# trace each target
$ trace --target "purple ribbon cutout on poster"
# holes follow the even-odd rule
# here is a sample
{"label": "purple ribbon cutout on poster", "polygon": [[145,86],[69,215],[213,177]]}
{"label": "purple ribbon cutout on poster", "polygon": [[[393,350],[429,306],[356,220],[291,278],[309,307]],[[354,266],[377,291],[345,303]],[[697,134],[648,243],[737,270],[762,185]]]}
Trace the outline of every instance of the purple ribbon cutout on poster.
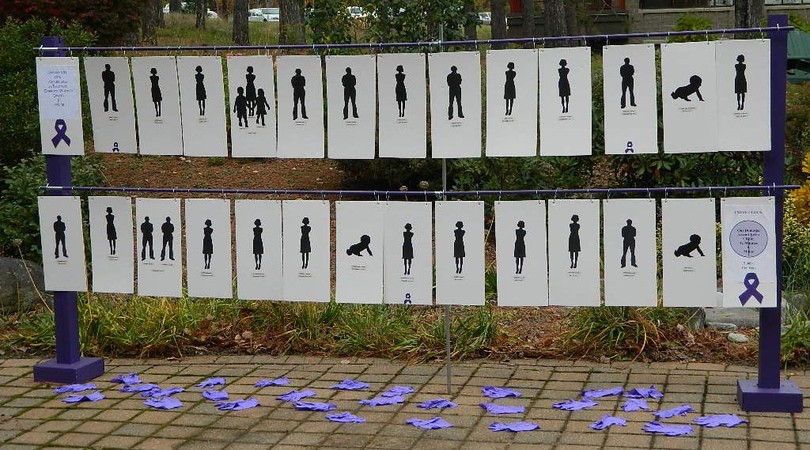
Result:
{"label": "purple ribbon cutout on poster", "polygon": [[53,146],[56,148],[61,141],[65,142],[67,146],[70,146],[71,140],[66,133],[67,129],[67,125],[64,119],[58,119],[55,121],[54,130],[56,131],[56,135],[51,139]]}
{"label": "purple ribbon cutout on poster", "polygon": [[750,272],[744,277],[743,283],[747,289],[738,297],[743,306],[753,297],[761,304],[763,300],[763,295],[757,291],[757,287],[759,286],[760,282],[756,273]]}

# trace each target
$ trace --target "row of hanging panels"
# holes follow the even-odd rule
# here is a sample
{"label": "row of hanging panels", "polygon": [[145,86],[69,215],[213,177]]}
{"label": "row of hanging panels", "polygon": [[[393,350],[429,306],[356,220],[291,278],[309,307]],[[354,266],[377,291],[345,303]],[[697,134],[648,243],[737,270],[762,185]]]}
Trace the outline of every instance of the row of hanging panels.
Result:
{"label": "row of hanging panels", "polygon": [[[228,56],[227,63],[229,86],[226,100],[221,59],[216,56],[85,58],[96,151],[169,155],[224,156],[228,154],[225,111],[229,112],[233,157],[321,158],[328,152],[329,158],[375,158],[375,129],[379,128],[379,157],[420,158],[426,157],[427,107],[429,111],[433,158],[479,157],[482,131],[481,64],[479,52],[448,52],[427,54],[390,54],[325,57],[326,97],[322,84],[322,65],[320,56],[278,56],[274,62],[270,56]],[[661,45],[661,55],[664,150],[669,153],[747,150],[760,151],[770,149],[770,105],[769,40],[729,40]],[[539,138],[540,155],[557,156],[592,154],[592,75],[590,47],[488,51],[486,59],[486,155],[491,156],[536,156]],[[607,154],[641,154],[658,152],[657,98],[655,48],[652,44],[604,46],[603,65],[605,150]],[[53,125],[47,120],[43,126],[43,146],[49,154],[78,150],[52,144]],[[130,80],[134,81],[134,103],[131,94]],[[60,58],[41,58],[49,64]],[[426,63],[430,84],[424,77]],[[135,120],[139,139],[136,145]]]}
{"label": "row of hanging panels", "polygon": [[[190,297],[233,298],[233,251],[236,256],[236,297],[243,299],[308,301],[331,300],[331,215],[329,201],[235,200],[215,199],[187,199],[181,223],[181,199],[136,199],[134,216],[130,197],[90,197],[89,214],[93,291],[100,292],[134,293],[137,268],[137,293],[143,296],[182,297],[182,274],[185,261],[187,292]],[[601,280],[604,279],[604,304],[614,306],[655,306],[659,297],[658,283],[656,199],[619,199],[602,200],[498,201],[494,203],[497,274],[497,303],[502,306],[600,306],[603,298]],[[342,303],[432,304],[434,280],[437,304],[484,305],[485,298],[484,203],[479,201],[452,201],[430,202],[370,202],[336,201],[336,236],[334,246],[336,284],[335,299]],[[776,306],[774,197],[724,198],[721,206],[723,281],[723,300],[718,301],[715,199],[663,199],[661,258],[663,265],[663,301],[665,306]],[[87,290],[80,201],[79,197],[39,197],[46,289],[51,290]],[[231,214],[235,217],[235,247],[231,241]]]}

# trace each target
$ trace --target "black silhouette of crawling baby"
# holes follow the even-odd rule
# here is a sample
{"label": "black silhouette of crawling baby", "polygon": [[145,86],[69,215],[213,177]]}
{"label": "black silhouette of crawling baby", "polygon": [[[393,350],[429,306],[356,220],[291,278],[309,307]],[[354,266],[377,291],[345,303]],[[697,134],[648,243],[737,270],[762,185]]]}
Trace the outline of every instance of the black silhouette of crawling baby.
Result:
{"label": "black silhouette of crawling baby", "polygon": [[361,253],[363,251],[367,251],[369,256],[373,256],[372,252],[369,247],[371,240],[370,236],[366,235],[361,235],[360,242],[352,245],[346,250],[346,255],[363,256]]}
{"label": "black silhouette of crawling baby", "polygon": [[693,93],[697,95],[699,101],[704,101],[704,100],[699,90],[702,84],[702,79],[697,75],[692,75],[689,80],[689,84],[685,86],[678,87],[675,91],[671,93],[672,98],[676,99],[680,98],[686,101],[691,101],[689,98]]}
{"label": "black silhouette of crawling baby", "polygon": [[682,256],[691,257],[691,253],[696,249],[701,256],[705,256],[700,247],[701,240],[700,236],[696,234],[692,234],[689,239],[689,243],[682,245],[677,248],[674,253],[676,257]]}

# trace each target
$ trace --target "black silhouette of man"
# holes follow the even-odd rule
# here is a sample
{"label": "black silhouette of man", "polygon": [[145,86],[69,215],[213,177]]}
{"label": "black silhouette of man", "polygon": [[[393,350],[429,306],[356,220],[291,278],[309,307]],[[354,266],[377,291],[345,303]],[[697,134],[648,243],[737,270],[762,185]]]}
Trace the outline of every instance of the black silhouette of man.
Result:
{"label": "black silhouette of man", "polygon": [[636,108],[634,92],[634,66],[630,64],[630,58],[624,58],[624,64],[620,67],[621,85],[622,92],[621,97],[621,108],[626,108],[626,99],[628,90],[630,94],[630,105]]}
{"label": "black silhouette of man", "polygon": [[373,256],[370,246],[371,238],[367,235],[362,235],[359,243],[353,244],[346,250],[347,255],[351,256],[353,255],[362,257],[361,251],[367,251],[369,256]]}
{"label": "black silhouette of man", "polygon": [[705,256],[705,255],[700,247],[701,239],[700,235],[695,234],[691,234],[689,240],[689,242],[680,246],[675,250],[674,254],[676,257],[683,256],[691,258],[692,257],[691,253],[696,250],[701,256]]}
{"label": "black silhouette of man", "polygon": [[115,96],[115,75],[111,68],[110,64],[105,64],[105,69],[101,75],[103,83],[104,95],[103,107],[106,113],[109,109],[109,101],[111,98],[113,111],[118,112]]}
{"label": "black silhouette of man", "polygon": [[306,112],[305,99],[306,90],[305,92],[306,81],[305,77],[300,73],[302,72],[300,68],[295,68],[295,75],[291,78],[291,82],[293,89],[293,99],[294,103],[293,112],[293,120],[297,120],[298,116],[298,105],[301,104],[301,117],[304,119],[308,119]]}
{"label": "black silhouette of man", "polygon": [[63,257],[68,257],[66,250],[65,242],[66,238],[66,224],[62,220],[61,216],[57,215],[56,221],[54,222],[53,227],[55,235],[55,258],[59,258],[59,248],[61,243],[62,250]]}
{"label": "black silhouette of man", "polygon": [[692,101],[688,98],[693,94],[696,94],[699,101],[704,101],[704,100],[699,90],[702,84],[702,79],[698,75],[694,75],[690,77],[688,85],[679,87],[673,92],[672,91],[671,95],[673,99],[682,99],[686,101]]}
{"label": "black silhouette of man", "polygon": [[342,84],[344,88],[344,97],[343,118],[345,121],[348,117],[348,108],[349,102],[351,102],[352,108],[352,114],[353,118],[358,118],[358,114],[356,104],[356,76],[352,74],[350,66],[345,69],[346,74],[342,78]]}
{"label": "black silhouette of man", "polygon": [[153,235],[154,227],[150,220],[148,216],[146,216],[143,223],[141,224],[140,228],[142,236],[142,242],[141,259],[142,261],[146,259],[146,250],[148,245],[149,251],[148,255],[150,259],[154,259],[153,242]]}
{"label": "black silhouette of man", "polygon": [[161,255],[161,261],[165,260],[166,255],[166,251],[167,245],[169,252],[169,259],[174,261],[173,252],[173,233],[175,229],[174,225],[171,222],[171,218],[167,216],[165,221],[161,227],[161,231],[163,235]]}
{"label": "black silhouette of man", "polygon": [[627,219],[626,226],[622,227],[621,232],[623,240],[623,247],[621,261],[621,266],[623,269],[626,265],[626,258],[628,250],[630,251],[631,259],[631,266],[637,268],[635,254],[635,246],[636,228],[632,226],[632,219]]}
{"label": "black silhouette of man", "polygon": [[456,101],[458,114],[458,118],[464,118],[461,100],[461,89],[462,77],[457,71],[457,67],[452,65],[450,74],[447,77],[447,84],[449,88],[448,120],[452,120],[454,116],[453,111],[453,102]]}

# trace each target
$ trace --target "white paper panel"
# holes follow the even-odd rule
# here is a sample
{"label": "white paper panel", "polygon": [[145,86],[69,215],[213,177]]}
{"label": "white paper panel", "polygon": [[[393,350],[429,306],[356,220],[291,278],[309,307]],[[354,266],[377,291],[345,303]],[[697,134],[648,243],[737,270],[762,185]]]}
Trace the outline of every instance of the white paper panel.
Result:
{"label": "white paper panel", "polygon": [[137,293],[141,296],[151,296],[182,297],[182,238],[180,214],[180,199],[162,199],[136,198],[136,204],[137,250],[139,254],[137,269]]}
{"label": "white paper panel", "polygon": [[[401,158],[426,158],[427,102],[426,69],[425,56],[421,53],[408,53],[406,54],[377,54],[377,64],[379,95],[379,156]],[[397,70],[402,65],[402,71]]]}
{"label": "white paper panel", "polygon": [[484,263],[483,202],[449,201],[436,202],[435,225],[436,269],[436,304],[484,305]]}
{"label": "white paper panel", "polygon": [[79,62],[78,58],[68,57],[37,57],[36,64],[40,131],[43,154],[70,155],[84,155],[84,140],[82,124],[80,89]]}
{"label": "white paper panel", "polygon": [[165,56],[156,57],[137,57],[131,59],[137,111],[137,118],[140,153],[152,155],[181,155],[183,151],[182,133],[179,98],[179,90],[175,57]]}
{"label": "white paper panel", "polygon": [[621,199],[617,200],[604,200],[603,221],[605,306],[656,306],[658,298],[656,246],[656,203],[654,199]]}
{"label": "white paper panel", "polygon": [[[239,299],[252,300],[283,300],[282,280],[282,217],[281,202],[273,200],[235,200],[237,268],[237,291]],[[299,257],[294,262],[300,261]]]}
{"label": "white paper panel", "polygon": [[714,197],[703,199],[662,199],[662,223],[663,295],[663,305],[671,307],[717,307],[717,289],[716,214]]}
{"label": "white paper panel", "polygon": [[433,289],[432,206],[430,202],[389,202],[385,214],[385,253],[384,302],[392,304],[407,304],[432,305]]}
{"label": "white paper panel", "polygon": [[130,197],[96,196],[88,196],[92,267],[92,287],[94,292],[127,293],[134,293],[134,246],[132,205]]}
{"label": "white paper panel", "polygon": [[277,64],[278,94],[278,156],[286,158],[324,158],[323,87],[320,56],[279,56],[276,60]]}
{"label": "white paper panel", "polygon": [[430,85],[432,158],[481,157],[481,78],[480,55],[477,51],[474,52],[428,53]]}
{"label": "white paper panel", "polygon": [[134,104],[129,59],[125,57],[89,57],[84,59],[86,78],[90,109],[93,125],[93,131],[94,151],[101,153],[137,153]]}
{"label": "white paper panel", "polygon": [[[233,157],[276,157],[276,105],[273,60],[271,56],[229,56],[227,60],[229,88],[229,109],[231,128],[231,152]],[[242,89],[241,97],[237,90]]]}
{"label": "white paper panel", "polygon": [[588,155],[592,154],[591,127],[592,92],[591,87],[591,53],[589,47],[579,47],[571,48],[559,48],[543,49],[539,50],[540,114],[540,154],[544,156],[565,156]]}
{"label": "white paper panel", "polygon": [[537,50],[496,50],[487,52],[487,119],[486,152],[487,156],[535,156],[537,152],[537,123],[538,81]]}
{"label": "white paper panel", "polygon": [[82,225],[81,205],[79,197],[57,196],[40,196],[38,201],[45,288],[49,291],[87,291],[87,279],[85,269],[85,258]]}
{"label": "white paper panel", "polygon": [[603,49],[603,72],[605,153],[610,154],[641,154],[658,152],[657,129],[658,125],[656,77],[655,48],[653,44],[606,46]]}
{"label": "white paper panel", "polygon": [[776,239],[774,218],[775,214],[774,197],[748,197],[744,198],[725,198],[721,200],[723,284],[723,307],[776,307],[776,269],[775,248],[780,244]]}
{"label": "white paper panel", "polygon": [[546,214],[545,201],[495,201],[497,276],[498,306],[548,306],[548,272],[546,236]]}
{"label": "white paper panel", "polygon": [[335,203],[336,215],[336,301],[340,303],[383,303],[384,227],[385,202],[339,201]]}
{"label": "white paper panel", "polygon": [[599,250],[600,246],[599,223],[599,200],[550,200],[548,204],[549,297],[549,305],[580,306],[599,306],[601,302],[600,287],[600,265]]}
{"label": "white paper panel", "polygon": [[326,56],[326,65],[328,113],[328,157],[338,159],[373,159],[375,155],[376,101],[376,72],[375,57],[371,55],[360,55],[356,56]]}
{"label": "white paper panel", "polygon": [[186,199],[185,206],[186,254],[188,294],[191,297],[233,298],[232,281],[231,222],[230,201],[225,199]]}
{"label": "white paper panel", "polygon": [[718,142],[717,98],[715,60],[715,42],[696,42],[665,44],[661,45],[662,94],[664,131],[664,149],[666,153],[680,153],[713,152],[717,150]]}
{"label": "white paper panel", "polygon": [[330,302],[331,283],[330,236],[330,210],[328,201],[314,200],[292,200],[282,202],[283,224],[283,280],[284,300]]}
{"label": "white paper panel", "polygon": [[181,98],[181,111],[183,122],[183,133],[184,155],[191,156],[228,156],[225,114],[225,104],[221,58],[217,56],[180,56],[177,60],[177,67]]}
{"label": "white paper panel", "polygon": [[718,151],[733,151],[742,150],[763,151],[771,149],[770,83],[770,41],[766,39],[760,40],[725,40],[716,42],[716,51],[718,103],[719,139]]}

